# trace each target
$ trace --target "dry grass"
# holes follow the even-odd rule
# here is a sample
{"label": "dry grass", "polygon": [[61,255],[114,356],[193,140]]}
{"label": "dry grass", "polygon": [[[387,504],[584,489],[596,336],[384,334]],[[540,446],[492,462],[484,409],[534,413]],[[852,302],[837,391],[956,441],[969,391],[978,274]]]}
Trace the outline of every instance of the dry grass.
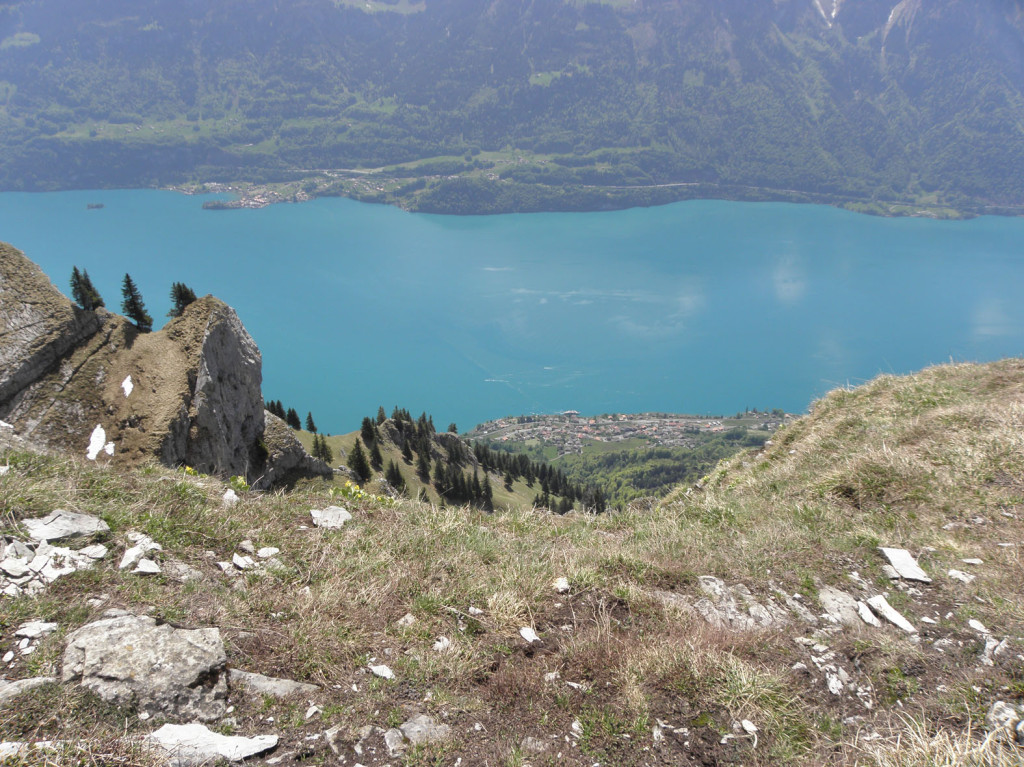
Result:
{"label": "dry grass", "polygon": [[[239,704],[239,729],[254,728],[268,715],[296,738],[334,725],[353,730],[420,711],[445,717],[464,731],[445,758],[483,754],[491,765],[512,760],[524,735],[566,734],[575,719],[585,732],[568,763],[644,764],[658,719],[691,733],[659,745],[668,760],[689,758],[761,764],[864,760],[868,752],[848,750],[836,758],[835,744],[854,739],[840,703],[813,693],[788,670],[795,660],[792,638],[783,633],[739,635],[713,630],[692,616],[666,609],[653,592],[694,593],[696,576],[712,573],[764,596],[771,584],[812,597],[818,585],[846,583],[850,570],[882,584],[876,545],[907,546],[932,573],[943,573],[964,557],[981,556],[987,564],[970,587],[938,580],[932,592],[962,623],[975,616],[1004,635],[1018,635],[1024,620],[1019,550],[995,544],[1021,539],[1024,506],[1024,363],[1009,361],[992,365],[936,368],[909,379],[885,377],[857,390],[833,392],[758,456],[740,456],[713,474],[699,491],[680,491],[658,507],[606,515],[558,517],[527,510],[496,514],[403,501],[349,503],[355,519],[339,532],[312,529],[308,511],[333,503],[327,482],[306,483],[287,493],[247,494],[231,509],[221,507],[222,483],[153,467],[126,474],[73,460],[10,452],[11,471],[0,480],[0,522],[13,533],[16,521],[60,507],[100,515],[112,525],[112,559],[101,568],[65,578],[40,597],[0,602],[4,642],[19,623],[32,617],[58,621],[62,627],[47,645],[9,673],[22,676],[41,672],[58,660],[63,635],[115,605],[147,610],[182,625],[220,626],[234,667],[317,683],[324,688],[323,717],[306,724],[294,703]],[[957,668],[976,651],[967,644],[925,672],[914,701],[927,703],[929,721],[978,719],[977,707],[1022,685],[1004,667],[979,680]],[[115,570],[128,530],[145,531],[164,546],[163,557],[187,562],[205,575],[201,584],[183,586],[166,579],[142,580]],[[847,651],[877,687],[921,663],[922,651],[894,634],[851,632]],[[281,549],[279,571],[225,578],[214,563],[229,560],[244,540]],[[983,689],[967,713],[937,691],[939,683]],[[27,737],[83,736],[87,725],[58,728],[43,717],[37,732],[15,727]],[[757,749],[747,737],[719,742],[744,717],[760,726]],[[364,673],[372,657],[391,666],[399,680],[389,684]],[[517,634],[524,625],[536,629],[544,643],[530,648]],[[551,587],[557,576],[568,577],[573,592],[561,597]],[[431,649],[439,635],[452,641],[449,653]],[[87,607],[84,599],[102,594],[109,597],[102,607]],[[128,733],[147,728],[127,713]],[[396,623],[407,612],[418,620],[409,628]]]}

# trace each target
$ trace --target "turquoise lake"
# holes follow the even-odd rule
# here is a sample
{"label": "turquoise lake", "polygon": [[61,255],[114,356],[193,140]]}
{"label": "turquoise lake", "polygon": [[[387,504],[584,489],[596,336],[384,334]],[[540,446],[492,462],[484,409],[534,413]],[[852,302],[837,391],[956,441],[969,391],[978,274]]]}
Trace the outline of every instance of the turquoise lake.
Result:
{"label": "turquoise lake", "polygon": [[0,238],[24,250],[66,294],[73,264],[86,269],[111,309],[119,311],[121,279],[130,272],[159,328],[169,305],[170,283],[183,280],[199,294],[212,293],[234,307],[263,352],[264,396],[313,415],[322,431],[349,432],[380,405],[432,413],[439,429],[454,421],[463,429],[502,415],[575,409],[585,413],[656,411],[725,414],[755,407],[804,412],[813,400],[836,386],[860,383],[882,373],[906,373],[937,362],[990,360],[1024,353],[1024,219],[989,217],[960,222],[866,217],[825,206],[701,201],[615,212],[458,217],[428,216],[336,198],[253,210],[203,211],[201,198],[160,191],[93,191],[38,194],[0,193]]}

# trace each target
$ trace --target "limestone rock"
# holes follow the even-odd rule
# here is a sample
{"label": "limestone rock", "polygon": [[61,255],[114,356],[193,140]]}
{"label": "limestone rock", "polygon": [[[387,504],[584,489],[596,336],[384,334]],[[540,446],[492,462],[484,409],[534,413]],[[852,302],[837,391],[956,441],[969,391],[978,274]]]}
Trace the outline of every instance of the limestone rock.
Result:
{"label": "limestone rock", "polygon": [[908,633],[917,633],[916,628],[888,603],[884,595],[878,595],[867,600],[867,604],[882,618],[897,626]]}
{"label": "limestone rock", "polygon": [[240,685],[255,693],[281,698],[296,694],[310,695],[320,690],[316,685],[284,679],[265,676],[260,674],[236,669],[232,669],[228,672],[230,685],[234,687]]}
{"label": "limestone rock", "polygon": [[721,580],[712,576],[700,576],[698,580],[698,585],[705,596],[694,603],[693,607],[710,625],[737,630],[746,631],[767,628],[774,625],[785,625],[789,620],[788,612],[767,598],[763,603],[756,600],[748,588],[742,584],[730,587]]}
{"label": "limestone rock", "polygon": [[1018,727],[1024,717],[1024,707],[1012,705],[1003,701],[996,701],[990,708],[985,718],[986,728],[995,738],[1009,742],[1024,743],[1018,736]]}
{"label": "limestone rock", "polygon": [[410,745],[414,746],[442,741],[449,737],[451,730],[448,725],[436,723],[432,718],[424,714],[420,714],[392,729],[387,731],[384,736],[385,743],[391,756],[397,756],[404,752]]}
{"label": "limestone rock", "polygon": [[332,469],[323,462],[309,455],[295,436],[293,431],[281,418],[264,411],[265,428],[263,442],[267,455],[261,477],[254,482],[254,489],[263,489],[272,485],[287,484],[301,478],[322,477],[329,477],[333,475]]}
{"label": "limestone rock", "polygon": [[389,680],[395,679],[394,672],[386,665],[372,665],[368,667],[372,673],[377,677]]}
{"label": "limestone rock", "polygon": [[818,598],[827,613],[838,622],[848,626],[856,626],[862,622],[858,609],[857,601],[847,592],[830,587],[824,587],[819,590]]}
{"label": "limestone rock", "polygon": [[335,529],[340,528],[346,523],[352,519],[352,515],[344,508],[335,506],[331,506],[322,510],[315,509],[310,512],[314,526],[330,529]]}
{"label": "limestone rock", "polygon": [[171,757],[170,764],[179,767],[187,767],[211,763],[220,759],[236,762],[267,751],[277,746],[278,739],[276,735],[262,736],[251,738],[236,736],[225,736],[211,731],[200,723],[182,725],[166,724],[147,737],[147,742],[166,751]]}
{"label": "limestone rock", "polygon": [[124,704],[134,701],[141,712],[173,719],[215,720],[224,714],[227,689],[226,658],[219,630],[215,628],[190,630],[176,629],[166,624],[158,625],[152,617],[129,615],[115,615],[84,626],[69,635],[63,659],[62,678],[64,682],[77,681],[109,701]]}
{"label": "limestone rock", "polygon": [[15,396],[46,373],[58,366],[62,358],[79,343],[97,332],[101,324],[101,314],[80,310],[58,291],[42,271],[19,251],[6,243],[0,243],[0,327],[4,328],[3,342],[0,346],[0,417],[5,417]]}
{"label": "limestone rock", "polygon": [[0,680],[0,705],[4,705],[10,700],[23,693],[45,684],[58,682],[55,677],[43,676],[23,679],[12,682],[8,682],[4,680]]}
{"label": "limestone rock", "polygon": [[63,540],[71,538],[86,537],[101,533],[107,533],[111,530],[103,520],[95,516],[67,511],[62,509],[56,509],[44,518],[26,519],[22,523],[31,538],[37,541],[46,541]]}
{"label": "limestone rock", "polygon": [[902,549],[879,547],[880,551],[886,558],[899,577],[905,580],[912,580],[931,584],[931,579],[919,565],[909,551]]}

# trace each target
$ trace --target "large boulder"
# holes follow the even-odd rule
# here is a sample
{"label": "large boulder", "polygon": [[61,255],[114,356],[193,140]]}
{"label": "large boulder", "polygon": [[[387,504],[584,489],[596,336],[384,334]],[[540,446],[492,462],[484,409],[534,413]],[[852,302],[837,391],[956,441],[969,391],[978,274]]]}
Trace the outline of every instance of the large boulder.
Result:
{"label": "large boulder", "polygon": [[140,711],[166,719],[212,721],[224,716],[228,686],[225,649],[217,628],[186,630],[159,623],[151,617],[122,614],[108,617],[81,627],[68,636],[62,667],[62,681],[79,682],[106,700],[122,705],[135,704]]}

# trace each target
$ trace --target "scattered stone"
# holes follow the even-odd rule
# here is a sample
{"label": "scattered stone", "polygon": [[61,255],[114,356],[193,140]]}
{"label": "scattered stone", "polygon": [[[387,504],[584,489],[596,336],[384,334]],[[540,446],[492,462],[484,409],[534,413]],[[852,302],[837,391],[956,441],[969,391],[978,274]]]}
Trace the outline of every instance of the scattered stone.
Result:
{"label": "scattered stone", "polygon": [[901,579],[917,581],[925,583],[932,583],[931,579],[919,565],[908,550],[883,547],[879,548]]}
{"label": "scattered stone", "polygon": [[558,671],[555,671],[544,674],[543,678],[546,683],[554,683],[560,679],[560,674]]}
{"label": "scattered stone", "polygon": [[124,705],[134,702],[140,711],[167,718],[184,718],[210,721],[223,717],[227,692],[226,656],[219,630],[215,628],[188,630],[174,628],[168,624],[158,625],[152,617],[116,614],[84,626],[69,635],[63,659],[62,678],[64,682],[77,682],[97,693],[105,700]]}
{"label": "scattered stone", "polygon": [[570,587],[568,579],[564,577],[559,577],[554,581],[553,587],[557,593],[563,594],[570,592]]}
{"label": "scattered stone", "polygon": [[1007,638],[1000,641],[990,635],[985,635],[985,646],[982,651],[980,656],[982,665],[991,667],[995,665],[996,658],[1003,654],[1009,648],[1009,642]]}
{"label": "scattered stone", "polygon": [[956,569],[950,569],[947,574],[950,579],[956,580],[965,584],[969,584],[975,580],[976,576]]}
{"label": "scattered stone", "polygon": [[48,515],[42,518],[22,520],[23,525],[32,539],[38,541],[62,540],[81,537],[88,537],[96,534],[109,532],[110,528],[103,520],[94,516],[72,512],[61,509],[56,509]]}
{"label": "scattered stone", "polygon": [[232,562],[234,566],[240,570],[246,570],[255,567],[255,562],[250,556],[243,556],[236,553],[232,557]]}
{"label": "scattered stone", "polygon": [[100,560],[105,558],[109,551],[107,547],[101,544],[95,544],[83,548],[79,550],[80,554],[95,560]]}
{"label": "scattered stone", "polygon": [[926,616],[922,616],[920,619],[921,622],[931,625],[937,625],[937,621],[930,617]]}
{"label": "scattered stone", "polygon": [[390,756],[395,757],[400,756],[407,748],[402,732],[396,728],[388,729],[384,734],[384,740]]}
{"label": "scattered stone", "polygon": [[282,698],[297,694],[310,695],[319,691],[319,687],[312,684],[265,676],[260,674],[231,668],[228,672],[228,679],[231,686],[241,685],[253,692],[278,698]]}
{"label": "scattered stone", "polygon": [[3,465],[5,466],[0,466],[0,476],[3,476],[7,474],[10,470],[10,466],[8,465]]}
{"label": "scattered stone", "polygon": [[4,705],[10,700],[23,693],[45,684],[56,683],[57,679],[55,677],[43,676],[18,680],[11,682],[0,680],[0,705]]}
{"label": "scattered stone", "polygon": [[519,631],[520,636],[526,641],[531,644],[538,643],[542,641],[533,629],[529,627],[522,627]]}
{"label": "scattered stone", "polygon": [[975,619],[970,619],[968,622],[968,626],[972,629],[979,633],[987,635],[991,632],[979,621]]}
{"label": "scattered stone", "polygon": [[239,497],[233,488],[228,488],[222,496],[222,505],[229,507],[235,505],[239,501]]}
{"label": "scattered stone", "polygon": [[0,569],[9,576],[15,579],[24,577],[32,572],[24,561],[19,559],[7,559],[0,563]]}
{"label": "scattered stone", "polygon": [[862,601],[857,601],[857,611],[860,618],[866,623],[874,627],[881,627],[881,623],[868,606],[867,604]]}
{"label": "scattered stone", "polygon": [[318,714],[322,713],[322,709],[318,706],[312,704],[306,711],[304,717],[307,721]]}
{"label": "scattered stone", "polygon": [[[751,631],[789,623],[789,613],[770,599],[766,599],[764,603],[758,602],[744,584],[728,587],[722,580],[712,576],[699,576],[698,584],[705,597],[693,603],[692,608],[710,624],[717,627],[743,631]],[[660,592],[658,595],[679,603],[681,598],[669,592]]]}
{"label": "scattered stone", "polygon": [[450,639],[444,636],[438,637],[433,646],[434,652],[443,653],[450,651],[452,648],[452,643]]}
{"label": "scattered stone", "polygon": [[386,665],[372,665],[368,667],[372,673],[377,677],[389,680],[395,679],[394,672]]}
{"label": "scattered stone", "polygon": [[436,723],[434,719],[421,713],[400,725],[398,729],[402,735],[403,741],[414,746],[438,742],[448,738],[451,731],[448,725]]}
{"label": "scattered stone", "polygon": [[1003,701],[996,701],[989,710],[985,718],[986,728],[991,735],[998,740],[1013,743],[1020,743],[1024,742],[1020,737],[1019,726],[1024,716],[1024,707],[1011,705]]}
{"label": "scattered stone", "polygon": [[882,618],[886,620],[908,633],[917,633],[916,628],[911,624],[897,611],[890,605],[884,595],[878,595],[867,600],[868,605]]}
{"label": "scattered stone", "polygon": [[256,552],[258,557],[262,559],[267,559],[275,556],[280,553],[280,549],[275,547],[263,547]]}
{"label": "scattered stone", "polygon": [[202,580],[204,576],[202,572],[196,568],[186,563],[176,560],[165,560],[162,565],[163,570],[165,575],[172,580],[179,583],[186,583],[194,581]]}
{"label": "scattered stone", "polygon": [[541,754],[548,750],[548,744],[544,741],[538,738],[529,736],[523,738],[520,744],[520,749],[523,753],[534,754]]}
{"label": "scattered stone", "polygon": [[819,590],[818,598],[827,613],[837,621],[847,626],[855,626],[860,624],[862,619],[858,609],[858,602],[847,592],[830,587],[824,587]]}
{"label": "scattered stone", "polygon": [[246,539],[242,541],[239,545],[239,549],[248,554],[255,554],[256,550],[254,545],[251,540]]}
{"label": "scattered stone", "polygon": [[884,564],[881,569],[883,573],[888,579],[893,580],[899,580],[900,576],[894,567],[888,564]]}
{"label": "scattered stone", "polygon": [[9,651],[0,659],[4,663],[10,663],[14,658],[14,651]]}
{"label": "scattered stone", "polygon": [[397,626],[404,628],[408,628],[414,625],[418,620],[410,613],[406,613],[402,618],[397,621]]}
{"label": "scattered stone", "polygon": [[276,735],[260,736],[249,738],[237,736],[227,736],[212,732],[206,727],[197,723],[182,725],[167,724],[145,738],[148,742],[165,750],[172,756],[171,764],[180,767],[204,764],[219,759],[224,759],[234,762],[262,753],[276,747],[278,740]]}
{"label": "scattered stone", "polygon": [[346,509],[336,506],[331,506],[322,510],[311,510],[312,521],[315,526],[327,529],[337,529],[343,527],[345,523],[351,520],[352,516]]}
{"label": "scattered stone", "polygon": [[478,617],[484,614],[484,612],[482,609],[472,606],[470,606],[467,611],[470,616]]}
{"label": "scattered stone", "polygon": [[965,558],[961,560],[964,564],[975,565],[980,565],[984,564],[983,560],[978,558]]}
{"label": "scattered stone", "polygon": [[32,621],[21,624],[15,632],[15,637],[22,637],[30,639],[38,639],[47,636],[58,628],[58,623],[38,621]]}
{"label": "scattered stone", "polygon": [[134,534],[129,537],[134,540],[135,545],[126,550],[119,565],[119,569],[126,569],[133,567],[151,551],[161,551],[163,547],[147,536],[140,534]]}
{"label": "scattered stone", "polygon": [[162,571],[159,565],[154,561],[150,559],[141,559],[132,571],[133,574],[146,575],[153,575],[160,574]]}

